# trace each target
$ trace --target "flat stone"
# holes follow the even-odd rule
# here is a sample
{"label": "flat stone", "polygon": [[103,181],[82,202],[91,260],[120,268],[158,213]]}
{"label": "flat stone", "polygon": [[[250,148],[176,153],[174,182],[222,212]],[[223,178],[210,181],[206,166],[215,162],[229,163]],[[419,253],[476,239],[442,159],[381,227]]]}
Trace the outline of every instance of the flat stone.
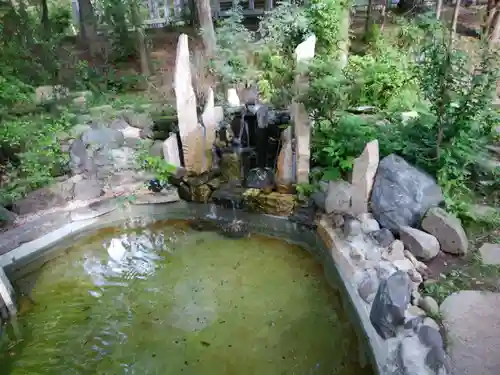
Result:
{"label": "flat stone", "polygon": [[69,201],[73,199],[74,189],[75,184],[73,177],[64,181],[56,183],[52,186],[40,189],[30,192],[27,196],[20,200],[15,202],[13,206],[13,211],[19,215],[23,215],[64,205]]}
{"label": "flat stone", "polygon": [[437,256],[440,250],[440,245],[436,237],[417,229],[406,226],[399,228],[400,239],[408,250],[416,257],[420,259],[426,260],[430,260]]}
{"label": "flat stone", "polygon": [[131,111],[127,111],[123,113],[123,115],[128,124],[132,127],[140,129],[145,129],[149,128],[149,129],[153,127],[153,121],[149,113],[138,113]]}
{"label": "flat stone", "polygon": [[89,200],[100,197],[103,193],[103,183],[95,177],[87,179],[83,179],[74,184],[74,199],[78,201]]}
{"label": "flat stone", "polygon": [[116,209],[117,205],[116,200],[113,199],[103,200],[104,201],[95,202],[86,207],[77,208],[70,213],[70,217],[71,221],[80,221],[90,219],[101,216],[110,212]]}
{"label": "flat stone", "polygon": [[4,227],[14,223],[15,219],[16,221],[17,216],[16,214],[10,211],[5,208],[0,206],[0,227]]}
{"label": "flat stone", "polygon": [[500,265],[500,244],[498,243],[485,243],[479,248],[479,252],[481,255],[482,261],[484,264],[491,265]]}
{"label": "flat stone", "polygon": [[0,255],[4,254],[20,246],[21,244],[32,241],[61,227],[70,222],[69,213],[65,212],[57,212],[55,213],[47,214],[31,221],[27,222],[20,226],[9,230],[6,232],[0,234]]}
{"label": "flat stone", "polygon": [[448,296],[440,307],[443,322],[450,344],[448,348],[448,353],[451,359],[452,374],[469,375],[498,375],[500,371],[500,318],[500,293],[473,291],[461,291]]}
{"label": "flat stone", "polygon": [[448,213],[442,209],[437,207],[433,207],[427,212],[421,224],[423,230],[436,237],[443,251],[453,254],[462,255],[466,254],[468,249],[468,240],[465,232],[459,219],[453,215]]}
{"label": "flat stone", "polygon": [[163,191],[159,193],[140,194],[135,197],[135,199],[131,200],[131,203],[138,205],[151,204],[155,204],[170,203],[180,201],[180,198],[176,190],[166,190],[168,191]]}

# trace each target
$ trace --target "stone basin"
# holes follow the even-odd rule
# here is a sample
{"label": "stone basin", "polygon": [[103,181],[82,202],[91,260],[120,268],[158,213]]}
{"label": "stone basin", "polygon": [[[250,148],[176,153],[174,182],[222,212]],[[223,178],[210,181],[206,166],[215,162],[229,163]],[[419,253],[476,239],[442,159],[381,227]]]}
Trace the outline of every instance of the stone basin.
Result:
{"label": "stone basin", "polygon": [[[355,365],[346,365],[346,372],[349,368],[359,374],[387,374],[385,368],[387,357],[384,346],[370,323],[366,309],[357,295],[348,267],[342,264],[340,253],[335,254],[334,235],[320,224],[317,233],[284,218],[238,212],[238,219],[245,222],[253,236],[275,237],[307,250],[321,266],[332,293],[338,296],[340,305],[332,304],[332,316],[342,316],[348,324],[348,347],[344,348],[333,345],[332,353],[328,357],[341,355],[342,350],[349,351],[345,358]],[[217,216],[214,217],[213,206],[179,202],[178,203],[147,205],[133,205],[110,212],[96,218],[78,221],[65,225],[46,235],[24,244],[0,257],[0,264],[9,278],[18,287],[22,284],[15,281],[30,279],[29,275],[36,274],[44,264],[56,264],[61,258],[61,249],[70,249],[72,245],[86,241],[107,228],[107,238],[115,237],[125,231],[134,231],[153,228],[160,221],[169,219],[184,220],[195,220],[202,219],[214,222],[217,228],[233,220],[233,211],[217,208]],[[183,284],[176,289],[182,298],[188,298],[177,313],[177,329],[200,329],[197,335],[201,335],[203,319],[217,319],[208,313],[216,308],[210,304],[211,299],[206,296],[198,303],[186,295],[185,286],[190,290],[198,286]],[[245,248],[244,241],[248,241],[252,251],[258,251],[260,245],[251,238],[225,240],[234,242],[234,251],[239,252],[238,246]],[[220,349],[223,339],[214,339],[213,343],[201,336],[200,347],[195,350],[210,349],[211,345]],[[32,304],[18,293],[17,297],[21,309],[18,320],[22,321],[25,306]],[[331,374],[333,369],[323,369],[319,363],[310,373],[321,374]],[[285,341],[305,339],[310,336],[297,332]],[[219,234],[213,232],[202,240],[215,241],[222,241]],[[293,284],[287,289],[285,280],[274,280],[287,290],[294,290]],[[202,289],[209,293],[218,289],[213,285]],[[286,254],[287,245],[279,241],[279,245]],[[201,308],[204,313],[202,320],[196,310]],[[299,248],[288,248],[291,253],[297,252]],[[299,310],[297,317],[310,310]],[[315,304],[311,302],[310,309],[316,312]],[[203,251],[198,258],[203,265]],[[300,354],[294,353],[288,360],[295,356],[300,359]],[[336,368],[338,374],[349,374]],[[253,309],[249,308],[248,314],[256,313]],[[271,367],[275,370],[284,368],[283,366]],[[186,303],[193,308],[186,310]],[[158,319],[162,318],[160,306],[159,315]],[[271,358],[274,350],[269,349]],[[314,334],[307,340],[313,340]],[[299,283],[295,288],[301,288]],[[321,335],[318,331],[318,341]],[[285,371],[291,371],[289,366]],[[332,342],[337,338],[331,337]]]}

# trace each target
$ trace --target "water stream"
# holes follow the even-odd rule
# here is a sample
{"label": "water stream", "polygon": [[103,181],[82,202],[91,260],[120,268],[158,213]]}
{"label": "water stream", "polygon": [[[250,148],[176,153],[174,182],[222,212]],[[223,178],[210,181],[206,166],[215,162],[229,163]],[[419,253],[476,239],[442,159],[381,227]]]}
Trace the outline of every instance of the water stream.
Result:
{"label": "water stream", "polygon": [[256,235],[236,240],[225,238],[216,233],[192,231],[184,222],[165,222],[140,230],[106,229],[73,243],[40,269],[17,281],[16,286],[26,297],[21,297],[16,325],[7,325],[0,337],[0,366],[2,375],[121,374],[271,375],[288,374],[369,375],[374,373],[369,369],[361,369],[358,363],[358,342],[341,306],[340,295],[327,284],[321,268],[309,254],[299,247],[277,240]]}

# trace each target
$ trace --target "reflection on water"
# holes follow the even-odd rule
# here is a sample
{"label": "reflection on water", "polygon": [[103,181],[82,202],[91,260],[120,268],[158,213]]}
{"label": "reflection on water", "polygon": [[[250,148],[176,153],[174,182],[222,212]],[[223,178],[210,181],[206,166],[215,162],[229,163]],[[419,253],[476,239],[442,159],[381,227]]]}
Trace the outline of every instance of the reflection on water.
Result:
{"label": "reflection on water", "polygon": [[359,369],[357,346],[353,331],[340,308],[339,296],[329,288],[323,277],[321,269],[305,251],[280,241],[257,236],[236,240],[224,238],[215,233],[192,231],[182,224],[170,222],[139,231],[104,231],[76,243],[38,271],[20,280],[17,287],[30,295],[20,299],[20,315],[17,319],[17,333],[10,324],[0,338],[0,366],[2,375],[121,374],[141,374],[269,375],[286,374],[373,374],[369,369]]}

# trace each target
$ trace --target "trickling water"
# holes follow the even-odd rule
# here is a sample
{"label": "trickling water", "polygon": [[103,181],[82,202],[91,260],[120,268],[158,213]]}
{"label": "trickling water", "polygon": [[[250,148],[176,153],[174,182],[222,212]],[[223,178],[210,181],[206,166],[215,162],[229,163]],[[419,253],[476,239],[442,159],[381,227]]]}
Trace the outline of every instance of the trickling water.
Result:
{"label": "trickling water", "polygon": [[281,241],[260,236],[231,240],[214,233],[191,231],[184,222],[157,223],[148,229],[132,231],[109,229],[98,232],[60,252],[60,256],[17,282],[18,289],[30,292],[32,299],[20,298],[18,325],[20,331],[14,334],[11,321],[0,338],[0,366],[2,375],[53,375],[66,374],[153,375],[160,374],[251,375],[262,374],[373,375],[373,371],[359,366],[357,338],[342,307],[339,293],[329,287],[323,275],[322,269],[309,254],[300,248]]}
{"label": "trickling water", "polygon": [[210,203],[209,207],[209,211],[210,211],[206,216],[207,218],[212,219],[217,219],[218,217],[217,212],[217,208],[215,204],[214,203]]}
{"label": "trickling water", "polygon": [[203,124],[202,126],[203,130],[203,146],[202,161],[202,165],[203,171],[206,171],[207,169],[207,154],[206,156],[207,150],[207,139],[206,128]]}

